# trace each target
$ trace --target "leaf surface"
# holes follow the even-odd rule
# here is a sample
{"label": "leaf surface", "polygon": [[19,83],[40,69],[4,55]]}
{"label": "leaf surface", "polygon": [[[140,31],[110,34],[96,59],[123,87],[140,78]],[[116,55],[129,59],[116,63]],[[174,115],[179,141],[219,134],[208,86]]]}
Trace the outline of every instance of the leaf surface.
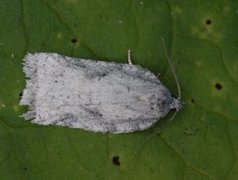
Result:
{"label": "leaf surface", "polygon": [[[214,3],[206,1],[186,1],[180,2],[172,0],[167,1],[147,0],[112,1],[108,0],[56,0],[52,1],[40,0],[31,1],[1,0],[0,5],[0,111],[0,179],[159,179],[238,179],[238,166],[237,162],[238,150],[238,46],[238,20],[238,1],[218,1]],[[171,123],[166,123],[170,115],[148,130],[128,134],[114,135],[89,132],[82,130],[59,127],[34,125],[18,116],[27,111],[27,107],[20,107],[19,102],[21,94],[25,85],[25,77],[22,71],[22,59],[27,52],[55,52],[70,56],[127,63],[127,50],[132,49],[132,62],[149,69],[160,76],[161,81],[176,95],[176,85],[162,47],[161,38],[165,38],[166,46],[175,66],[180,83],[182,92],[183,107]],[[148,138],[153,132],[155,135]],[[159,127],[160,133],[156,135]]]}

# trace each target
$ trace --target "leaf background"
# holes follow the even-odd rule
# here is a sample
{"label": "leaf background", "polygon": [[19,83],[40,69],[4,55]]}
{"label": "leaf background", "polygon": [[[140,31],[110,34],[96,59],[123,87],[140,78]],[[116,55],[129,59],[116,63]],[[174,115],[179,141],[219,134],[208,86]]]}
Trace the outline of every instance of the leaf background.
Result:
{"label": "leaf background", "polygon": [[[158,0],[44,0],[1,0],[0,5],[0,121],[0,179],[237,179],[238,175],[237,157],[238,153],[238,88],[237,84],[238,80],[238,35],[238,1],[217,1],[193,0],[180,2],[173,0],[166,1]],[[161,81],[176,95],[176,85],[162,49],[161,38],[165,39],[169,53],[172,57],[181,86],[184,106],[172,122],[166,125],[162,131],[145,142],[146,138],[153,133],[154,129],[161,126],[169,117],[158,123],[153,127],[145,131],[128,134],[115,135],[87,132],[83,130],[49,126],[45,127],[32,124],[19,117],[27,108],[18,106],[21,93],[25,85],[25,77],[22,71],[22,59],[27,52],[54,52],[71,56],[127,63],[127,50],[132,49],[133,63],[149,69],[160,76]]]}

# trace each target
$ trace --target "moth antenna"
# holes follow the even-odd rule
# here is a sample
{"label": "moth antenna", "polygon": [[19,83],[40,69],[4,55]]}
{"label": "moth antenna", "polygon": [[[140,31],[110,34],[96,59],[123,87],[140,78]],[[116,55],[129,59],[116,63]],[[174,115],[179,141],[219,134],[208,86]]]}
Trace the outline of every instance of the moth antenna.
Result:
{"label": "moth antenna", "polygon": [[176,74],[174,66],[170,57],[169,56],[167,51],[165,42],[163,38],[161,38],[163,46],[163,48],[164,52],[169,64],[175,80],[177,86],[178,98],[181,98],[181,91],[179,82]]}
{"label": "moth antenna", "polygon": [[[178,100],[181,98],[181,91],[180,86],[175,70],[174,66],[170,57],[169,56],[167,51],[165,42],[163,38],[161,38],[163,46],[163,48],[164,52],[169,64],[175,80],[177,86]],[[155,129],[155,131],[144,139],[142,144],[139,148],[139,150],[143,148],[141,147],[144,147],[147,141],[148,141],[157,135],[160,134],[161,130],[166,127],[163,124],[163,126],[159,128],[161,129]],[[179,107],[175,109],[177,110],[175,111],[168,121],[169,124],[172,120],[173,120],[176,115],[178,111]]]}

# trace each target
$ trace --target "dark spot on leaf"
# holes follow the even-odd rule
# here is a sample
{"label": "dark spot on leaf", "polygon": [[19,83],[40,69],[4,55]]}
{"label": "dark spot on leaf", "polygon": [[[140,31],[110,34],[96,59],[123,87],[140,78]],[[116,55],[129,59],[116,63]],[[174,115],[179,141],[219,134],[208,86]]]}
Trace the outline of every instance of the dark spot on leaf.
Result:
{"label": "dark spot on leaf", "polygon": [[78,39],[75,38],[71,39],[72,44],[73,43],[76,43],[78,41],[76,40]]}
{"label": "dark spot on leaf", "polygon": [[24,167],[24,170],[28,170],[28,168],[26,167]]}
{"label": "dark spot on leaf", "polygon": [[119,156],[113,156],[112,160],[114,165],[120,166]]}
{"label": "dark spot on leaf", "polygon": [[215,87],[217,90],[221,90],[222,89],[222,85],[220,83],[216,83],[215,86]]}
{"label": "dark spot on leaf", "polygon": [[19,95],[20,99],[22,97],[23,93],[24,92],[20,92]]}
{"label": "dark spot on leaf", "polygon": [[209,19],[207,19],[205,23],[207,24],[205,25],[211,25],[212,23],[213,22]]}
{"label": "dark spot on leaf", "polygon": [[192,102],[190,103],[194,103],[194,99],[189,100]]}

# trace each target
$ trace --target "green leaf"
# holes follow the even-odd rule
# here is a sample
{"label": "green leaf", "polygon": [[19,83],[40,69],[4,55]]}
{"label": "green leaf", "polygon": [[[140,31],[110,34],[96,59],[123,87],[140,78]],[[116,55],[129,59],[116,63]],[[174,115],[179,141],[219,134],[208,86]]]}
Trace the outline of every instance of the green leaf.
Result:
{"label": "green leaf", "polygon": [[[128,0],[56,0],[52,1],[42,0],[31,1],[1,0],[0,5],[0,144],[0,179],[172,179],[237,179],[238,175],[238,95],[238,35],[238,1],[194,1]],[[127,50],[132,49],[133,63],[149,69],[160,76],[161,81],[176,95],[176,85],[162,48],[161,38],[165,39],[168,51],[173,60],[182,90],[183,107],[171,123],[167,123],[171,114],[148,130],[127,134],[116,135],[87,132],[83,130],[51,126],[41,126],[32,124],[18,116],[27,111],[27,107],[19,107],[19,99],[25,85],[25,77],[22,71],[22,59],[27,52],[54,52],[71,56],[127,63]]]}

